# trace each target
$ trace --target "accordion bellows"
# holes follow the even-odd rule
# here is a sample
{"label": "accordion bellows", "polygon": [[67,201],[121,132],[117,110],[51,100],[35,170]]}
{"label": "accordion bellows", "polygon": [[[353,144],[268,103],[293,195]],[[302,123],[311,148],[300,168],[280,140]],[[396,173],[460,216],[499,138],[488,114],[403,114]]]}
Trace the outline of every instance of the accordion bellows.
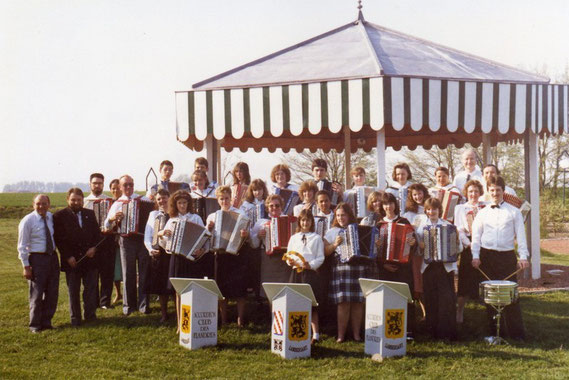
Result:
{"label": "accordion bellows", "polygon": [[106,232],[105,230],[104,223],[107,217],[112,204],[113,200],[109,198],[105,199],[97,199],[93,201],[93,211],[95,214],[96,219],[101,231]]}
{"label": "accordion bellows", "polygon": [[154,210],[155,206],[154,202],[137,199],[132,199],[128,201],[122,201],[122,208],[121,210],[124,216],[118,227],[118,232],[121,236],[126,237],[134,235],[143,235],[145,226],[148,220],[150,212]]}
{"label": "accordion bellows", "polygon": [[435,262],[449,263],[457,261],[459,245],[456,226],[449,224],[447,225],[428,225],[423,227],[424,257],[425,264],[429,264]]}
{"label": "accordion bellows", "polygon": [[271,219],[265,226],[266,235],[264,241],[266,255],[270,255],[278,251],[286,251],[288,246],[288,242],[291,236],[295,233],[297,225],[297,218],[295,217],[285,215],[277,217]]}
{"label": "accordion bellows", "polygon": [[211,236],[211,235],[207,229],[197,224],[184,220],[176,222],[170,239],[166,247],[166,251],[170,253],[181,255],[192,261],[196,261],[204,255],[197,256],[196,251],[203,247]]}
{"label": "accordion bellows", "polygon": [[405,264],[409,262],[411,250],[411,247],[407,241],[414,233],[414,229],[412,225],[399,223],[380,222],[379,228],[378,249],[378,255],[381,261],[394,262]]}
{"label": "accordion bellows", "polygon": [[236,212],[219,210],[215,212],[215,220],[214,225],[212,250],[215,252],[226,253],[237,255],[245,239],[241,237],[241,230],[248,230],[250,226],[250,219],[244,215]]}
{"label": "accordion bellows", "polygon": [[526,220],[528,215],[531,210],[531,205],[526,201],[514,195],[506,193],[503,194],[503,199],[505,202],[510,204],[519,209],[522,214],[524,221]]}
{"label": "accordion bellows", "polygon": [[250,219],[251,225],[255,225],[259,219],[267,219],[267,215],[265,205],[264,203],[257,203],[254,208],[253,206],[244,212],[246,213],[248,218]]}
{"label": "accordion bellows", "polygon": [[366,259],[373,260],[377,259],[377,250],[376,245],[379,234],[378,232],[378,228],[374,226],[366,226],[360,225],[353,223],[355,224],[349,224],[346,229],[341,232],[342,242],[336,250],[340,262],[345,263],[350,262],[355,259]]}

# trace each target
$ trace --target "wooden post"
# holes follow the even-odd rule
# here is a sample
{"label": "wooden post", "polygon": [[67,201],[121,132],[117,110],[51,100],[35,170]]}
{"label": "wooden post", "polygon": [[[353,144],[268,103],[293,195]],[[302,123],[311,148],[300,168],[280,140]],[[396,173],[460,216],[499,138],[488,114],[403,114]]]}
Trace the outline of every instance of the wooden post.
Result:
{"label": "wooden post", "polygon": [[491,149],[492,147],[492,143],[490,134],[488,134],[482,133],[483,153],[483,157],[482,157],[484,166],[485,165],[493,163],[492,162],[492,153]]}
{"label": "wooden post", "polygon": [[351,171],[351,135],[350,131],[349,126],[344,126],[344,142],[345,164],[345,189],[348,189],[350,187],[351,177],[350,173]]}
{"label": "wooden post", "polygon": [[218,144],[213,135],[208,135],[205,141],[206,153],[206,157],[208,161],[208,178],[214,181],[218,181],[219,176],[219,169],[218,167],[220,162],[218,152]]}
{"label": "wooden post", "polygon": [[524,145],[524,150],[526,194],[526,199],[531,205],[531,209],[527,224],[528,247],[531,257],[531,271],[533,280],[541,278],[541,270],[540,266],[541,262],[540,251],[540,220],[539,216],[540,212],[539,205],[539,165],[538,148],[539,136],[528,128],[525,132]]}
{"label": "wooden post", "polygon": [[377,170],[377,185],[379,189],[383,190],[387,187],[386,180],[386,161],[385,152],[386,148],[385,133],[385,129],[383,128],[377,132],[376,137],[376,148]]}

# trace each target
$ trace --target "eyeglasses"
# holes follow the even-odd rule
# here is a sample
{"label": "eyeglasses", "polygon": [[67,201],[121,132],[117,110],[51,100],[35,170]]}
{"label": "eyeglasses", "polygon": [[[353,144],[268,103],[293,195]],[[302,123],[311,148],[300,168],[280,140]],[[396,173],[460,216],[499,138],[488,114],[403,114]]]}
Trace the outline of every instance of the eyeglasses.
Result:
{"label": "eyeglasses", "polygon": [[267,206],[271,209],[272,208],[281,208],[281,205],[279,204],[269,204],[269,206]]}
{"label": "eyeglasses", "polygon": [[135,185],[132,183],[125,183],[121,186],[126,187],[132,187]]}

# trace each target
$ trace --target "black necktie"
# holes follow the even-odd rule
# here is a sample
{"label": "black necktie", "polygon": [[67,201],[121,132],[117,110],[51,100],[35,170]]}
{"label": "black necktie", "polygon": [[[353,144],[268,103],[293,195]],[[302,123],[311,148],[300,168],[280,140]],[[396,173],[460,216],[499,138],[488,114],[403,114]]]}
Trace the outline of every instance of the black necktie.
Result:
{"label": "black necktie", "polygon": [[303,244],[306,245],[307,243],[306,235],[304,234],[303,233],[302,240]]}
{"label": "black necktie", "polygon": [[78,224],[80,228],[82,228],[81,217],[79,213],[80,212],[75,212],[77,213],[74,213],[76,217],[77,221]]}
{"label": "black necktie", "polygon": [[470,180],[471,176],[469,173],[466,178],[466,182],[468,182]]}
{"label": "black necktie", "polygon": [[46,254],[50,254],[49,255],[53,254],[54,250],[53,243],[50,230],[49,230],[46,216],[42,216],[42,217],[44,224],[45,229],[46,249]]}

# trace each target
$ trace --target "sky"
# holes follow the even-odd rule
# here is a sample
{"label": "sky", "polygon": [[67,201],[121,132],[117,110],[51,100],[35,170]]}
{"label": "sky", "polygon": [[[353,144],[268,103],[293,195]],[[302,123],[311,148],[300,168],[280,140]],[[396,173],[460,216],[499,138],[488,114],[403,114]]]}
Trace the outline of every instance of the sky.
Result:
{"label": "sky", "polygon": [[[226,1],[165,0],[161,1],[79,0],[38,1],[2,0],[0,6],[0,192],[4,185],[25,180],[87,182],[90,172],[102,172],[109,179],[128,173],[134,176],[136,189],[143,190],[145,176],[151,165],[156,170],[163,159],[174,161],[174,176],[192,171],[194,159],[206,152],[193,152],[176,140],[174,91],[191,89],[191,84],[353,21],[357,17],[356,0],[256,0]],[[459,0],[384,0],[364,1],[362,10],[367,21],[506,64],[527,69],[546,69],[552,79],[559,78],[569,65],[569,0],[479,0],[475,1]],[[253,177],[267,178],[271,167],[280,161],[280,155],[264,153],[229,153],[230,160],[242,159],[249,163]]]}

